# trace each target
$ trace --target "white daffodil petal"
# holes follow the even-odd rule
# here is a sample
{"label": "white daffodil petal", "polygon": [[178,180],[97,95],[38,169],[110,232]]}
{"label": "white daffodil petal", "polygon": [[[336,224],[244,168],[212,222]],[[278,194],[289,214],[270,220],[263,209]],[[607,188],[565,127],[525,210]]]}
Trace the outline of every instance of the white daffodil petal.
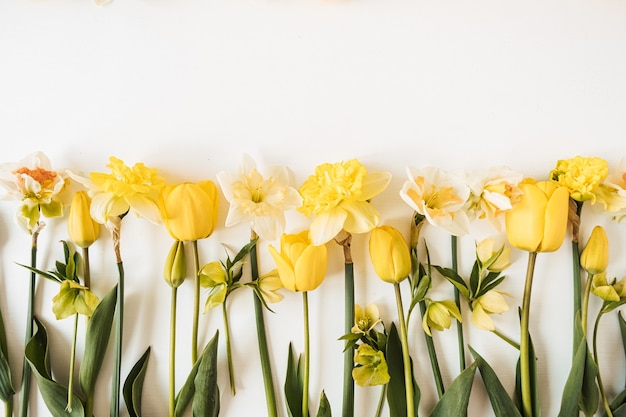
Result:
{"label": "white daffodil petal", "polygon": [[314,245],[321,245],[333,239],[342,229],[348,215],[345,210],[338,208],[334,208],[333,210],[316,215],[310,226],[310,233],[311,239]]}

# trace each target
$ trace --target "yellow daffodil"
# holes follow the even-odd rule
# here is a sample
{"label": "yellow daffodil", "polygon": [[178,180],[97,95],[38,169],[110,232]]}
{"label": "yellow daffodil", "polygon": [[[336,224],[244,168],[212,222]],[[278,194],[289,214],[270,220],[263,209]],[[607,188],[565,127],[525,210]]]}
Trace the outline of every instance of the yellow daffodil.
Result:
{"label": "yellow daffodil", "polygon": [[386,360],[383,352],[375,349],[367,344],[361,344],[354,353],[354,362],[357,366],[352,371],[353,378],[357,385],[364,387],[368,386],[383,385],[388,383],[390,379]]}
{"label": "yellow daffodil", "polygon": [[558,186],[555,182],[545,181],[535,183],[531,180],[519,184],[523,192],[519,202],[510,210],[506,212],[506,233],[511,246],[531,252],[549,252],[557,250],[561,245],[564,239],[567,227],[569,203],[569,194],[567,188]]}
{"label": "yellow daffodil", "polygon": [[594,204],[596,200],[596,189],[608,175],[608,162],[598,157],[587,157],[578,156],[565,160],[559,160],[555,168],[550,174],[550,179],[556,182],[561,186],[566,187],[569,191],[571,198],[577,201],[584,201],[591,200]]}
{"label": "yellow daffodil", "polygon": [[603,227],[599,226],[595,226],[588,240],[586,245],[581,254],[580,261],[582,267],[590,274],[594,275],[605,271],[608,265],[609,248],[608,245],[608,238]]}
{"label": "yellow daffodil", "polygon": [[396,229],[387,225],[374,228],[370,233],[369,246],[370,259],[378,276],[383,280],[390,283],[398,283],[406,279],[411,271],[411,257],[409,247],[401,233]]}
{"label": "yellow daffodil", "polygon": [[470,195],[470,189],[466,184],[463,176],[446,172],[440,169],[432,167],[427,167],[419,170],[411,168],[407,168],[408,179],[404,184],[400,192],[401,198],[418,213],[426,218],[428,222],[447,231],[453,235],[458,236],[469,233],[469,217],[463,209]]}
{"label": "yellow daffodil", "polygon": [[366,334],[370,332],[375,326],[381,322],[379,311],[375,304],[369,304],[364,310],[358,303],[355,307],[355,324],[352,328],[351,332],[355,334]]}
{"label": "yellow daffodil", "polygon": [[91,200],[86,191],[79,191],[74,194],[70,207],[68,217],[68,233],[71,240],[79,247],[86,248],[92,245],[100,237],[100,224],[94,221],[90,214],[90,208]]}
{"label": "yellow daffodil", "polygon": [[492,238],[487,238],[480,241],[476,246],[476,255],[484,270],[485,269],[492,272],[502,272],[510,266],[510,255],[511,249],[508,247],[500,247],[499,249],[495,249],[495,240]]}
{"label": "yellow daffodil", "polygon": [[430,336],[432,336],[431,329],[441,331],[450,327],[451,323],[451,317],[453,317],[460,322],[462,319],[460,311],[453,300],[445,300],[443,301],[430,301],[423,317],[422,324],[424,331]]}
{"label": "yellow daffodil", "polygon": [[385,190],[391,180],[391,174],[387,172],[368,173],[367,169],[357,160],[353,160],[331,164],[327,163],[318,166],[315,171],[302,185],[299,190],[303,200],[302,206],[298,210],[307,216],[315,215],[310,228],[312,241],[317,245],[325,243],[332,239],[342,230],[354,234],[370,232],[378,223],[380,216],[378,211],[369,202],[372,198]]}
{"label": "yellow daffodil", "polygon": [[89,178],[85,178],[68,171],[68,175],[86,187],[92,200],[90,213],[94,220],[101,224],[110,225],[110,221],[130,211],[156,224],[161,222],[157,201],[159,188],[165,185],[164,181],[158,174],[156,169],[147,167],[142,163],[137,163],[131,168],[125,165],[123,161],[115,157],[110,157],[110,163],[106,166],[111,169],[111,173],[91,172]]}
{"label": "yellow daffodil", "polygon": [[39,220],[41,215],[48,218],[61,217],[63,213],[63,205],[60,199],[60,194],[66,184],[65,176],[59,172],[52,170],[51,164],[47,156],[41,152],[37,151],[27,156],[17,163],[9,162],[0,165],[0,184],[6,189],[8,197],[20,201],[21,205],[16,213],[16,220],[19,225],[32,234],[38,227]]}
{"label": "yellow daffodil", "polygon": [[212,234],[217,223],[218,209],[218,202],[217,187],[213,181],[208,180],[195,183],[186,182],[174,185],[167,185],[160,188],[158,203],[162,219],[169,233],[174,239],[182,241],[194,241],[206,238]]}
{"label": "yellow daffodil", "polygon": [[495,331],[495,326],[490,314],[499,314],[508,311],[509,307],[503,295],[509,295],[497,290],[491,290],[481,296],[473,302],[471,318],[472,322],[477,328],[490,331]]}
{"label": "yellow daffodil", "polygon": [[254,160],[245,154],[238,174],[223,171],[217,174],[217,178],[226,199],[230,204],[225,224],[227,228],[242,222],[250,222],[251,228],[260,238],[267,240],[277,240],[283,232],[285,227],[285,211],[296,208],[301,205],[302,200],[296,189],[288,185],[290,177],[286,167],[274,167],[269,170],[269,175],[263,176],[257,169]]}
{"label": "yellow daffodil", "polygon": [[297,234],[282,234],[280,241],[280,253],[270,244],[269,249],[270,253],[276,264],[279,276],[283,287],[291,291],[297,291],[301,292],[312,291],[320,285],[325,277],[327,268],[328,260],[327,249],[325,245],[314,245],[310,238],[307,230]]}

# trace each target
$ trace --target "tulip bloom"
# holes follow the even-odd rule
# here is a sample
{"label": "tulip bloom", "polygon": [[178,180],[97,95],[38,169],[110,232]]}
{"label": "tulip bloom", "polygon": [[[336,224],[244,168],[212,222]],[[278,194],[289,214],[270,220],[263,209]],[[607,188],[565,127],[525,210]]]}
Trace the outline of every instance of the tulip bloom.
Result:
{"label": "tulip bloom", "polygon": [[92,219],[90,212],[90,208],[91,200],[86,191],[78,191],[73,197],[68,216],[68,233],[70,238],[78,247],[87,248],[97,240],[100,235],[100,224]]}
{"label": "tulip bloom", "polygon": [[325,245],[313,245],[307,231],[296,234],[282,234],[280,241],[280,254],[271,244],[269,247],[270,252],[277,266],[279,277],[284,288],[292,291],[301,292],[311,291],[318,287],[322,282],[326,274],[328,260],[327,249]]}
{"label": "tulip bloom", "polygon": [[175,240],[184,241],[194,241],[206,238],[212,234],[217,223],[218,209],[218,202],[217,187],[213,181],[208,180],[195,183],[187,182],[175,185],[166,185],[160,189],[158,203],[162,219],[169,233]]}
{"label": "tulip bloom", "polygon": [[510,210],[506,214],[506,234],[512,246],[531,252],[549,252],[556,251],[561,245],[565,236],[568,219],[569,192],[566,187],[561,187],[552,182],[543,181],[536,183],[525,182],[519,185],[523,192],[519,202]]}
{"label": "tulip bloom", "polygon": [[390,226],[381,226],[372,230],[370,234],[369,247],[370,257],[377,275],[383,280],[390,283],[398,283],[407,278],[411,270],[411,257],[409,247],[401,233],[396,229]]}
{"label": "tulip bloom", "polygon": [[594,275],[604,272],[608,265],[608,239],[605,230],[600,226],[595,226],[587,243],[581,254],[581,265],[589,274]]}

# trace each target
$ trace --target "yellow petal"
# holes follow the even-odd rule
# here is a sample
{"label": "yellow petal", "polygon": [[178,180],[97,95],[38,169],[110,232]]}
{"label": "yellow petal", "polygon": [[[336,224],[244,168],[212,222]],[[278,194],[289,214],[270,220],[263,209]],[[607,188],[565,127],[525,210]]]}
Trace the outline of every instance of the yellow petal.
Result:
{"label": "yellow petal", "polygon": [[543,238],[538,251],[543,252],[551,252],[559,249],[563,241],[567,230],[569,203],[569,191],[564,187],[558,187],[551,195],[547,203],[545,214],[545,224],[543,234]]}
{"label": "yellow petal", "polygon": [[478,303],[474,308],[471,315],[471,320],[474,325],[479,329],[491,331],[495,330],[495,326],[493,321],[490,317]]}
{"label": "yellow petal", "polygon": [[507,237],[511,245],[517,248],[531,252],[535,252],[539,247],[544,236],[545,214],[547,203],[547,198],[543,191],[533,184],[524,183],[519,186],[523,192],[519,202],[514,205],[512,209],[506,212],[506,231]]}
{"label": "yellow petal", "polygon": [[290,261],[282,256],[276,250],[272,245],[269,245],[268,249],[276,265],[281,283],[282,283],[283,287],[291,291],[297,291],[296,286],[294,269]]}

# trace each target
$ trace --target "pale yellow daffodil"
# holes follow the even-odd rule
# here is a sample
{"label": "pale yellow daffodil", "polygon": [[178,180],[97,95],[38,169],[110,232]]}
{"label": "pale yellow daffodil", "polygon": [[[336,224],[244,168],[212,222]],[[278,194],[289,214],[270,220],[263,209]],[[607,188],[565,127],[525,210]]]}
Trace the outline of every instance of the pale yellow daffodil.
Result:
{"label": "pale yellow daffodil", "polygon": [[477,328],[490,331],[495,331],[495,326],[490,314],[500,314],[509,310],[509,307],[503,295],[510,295],[497,290],[491,290],[481,296],[473,302],[471,318],[472,322]]}
{"label": "pale yellow daffodil", "polygon": [[310,227],[311,238],[314,244],[319,245],[328,242],[343,230],[349,233],[359,234],[368,232],[378,225],[380,217],[378,210],[371,205],[370,200],[385,190],[391,179],[391,174],[387,172],[380,172],[370,173],[358,160],[354,159],[346,162],[325,163],[316,167],[315,172],[302,185],[299,190],[303,200],[302,206],[298,210],[307,216],[315,215]]}
{"label": "pale yellow daffodil", "polygon": [[407,172],[409,178],[404,184],[400,192],[401,198],[418,213],[426,218],[429,223],[443,229],[456,236],[466,235],[469,231],[469,217],[463,209],[470,195],[470,189],[466,184],[463,176],[446,172],[436,167],[427,167],[420,170],[408,167]]}
{"label": "pale yellow daffodil", "polygon": [[596,190],[597,201],[601,202],[604,205],[605,211],[612,214],[614,219],[619,222],[623,221],[626,217],[626,159],[622,158],[618,167],[615,171],[608,175],[604,182],[600,184]]}
{"label": "pale yellow daffodil", "polygon": [[286,167],[278,166],[270,168],[267,175],[263,175],[257,170],[255,161],[249,155],[244,155],[238,174],[224,171],[217,174],[218,181],[226,199],[230,204],[225,224],[226,228],[242,222],[249,222],[253,231],[264,240],[277,240],[285,230],[285,211],[299,207],[302,200],[296,189],[289,185],[290,179],[289,171]]}

